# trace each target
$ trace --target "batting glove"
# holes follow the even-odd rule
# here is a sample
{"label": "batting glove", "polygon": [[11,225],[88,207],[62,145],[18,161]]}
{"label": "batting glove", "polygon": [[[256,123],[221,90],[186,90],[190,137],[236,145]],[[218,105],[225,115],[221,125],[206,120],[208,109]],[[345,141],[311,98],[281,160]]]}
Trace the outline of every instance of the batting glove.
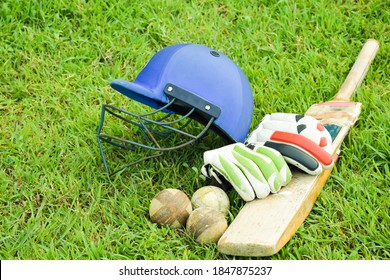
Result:
{"label": "batting glove", "polygon": [[262,145],[276,149],[281,153],[287,162],[299,168],[309,174],[316,175],[321,173],[323,169],[328,169],[332,167],[334,163],[331,155],[332,145],[331,147],[332,140],[330,135],[323,125],[314,118],[309,116],[303,115],[280,113],[273,113],[275,114],[266,115],[259,125],[249,136],[246,141],[246,144],[251,144]]}
{"label": "batting glove", "polygon": [[248,147],[240,143],[236,143],[217,149],[205,152],[204,155],[204,164],[201,170],[204,175],[209,178],[214,177],[217,181],[221,183],[221,176],[230,183],[240,196],[246,201],[250,201],[256,198],[263,198],[267,196],[271,193],[275,193],[279,191],[281,187],[287,185],[291,178],[291,172],[286,162],[281,154],[277,151],[271,148],[261,145],[254,144]]}

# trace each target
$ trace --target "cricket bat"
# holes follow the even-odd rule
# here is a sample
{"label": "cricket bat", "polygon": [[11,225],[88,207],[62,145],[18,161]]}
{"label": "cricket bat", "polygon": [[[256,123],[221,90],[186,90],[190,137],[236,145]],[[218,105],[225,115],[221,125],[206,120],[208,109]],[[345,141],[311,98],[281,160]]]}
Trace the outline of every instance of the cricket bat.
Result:
{"label": "cricket bat", "polygon": [[[224,254],[240,256],[270,256],[276,254],[293,236],[310,212],[318,196],[331,173],[331,168],[315,176],[296,170],[292,170],[293,176],[291,182],[278,193],[270,195],[264,199],[256,199],[245,204],[218,242],[218,250]],[[367,73],[369,67],[379,48],[379,43],[373,39],[369,39],[364,45],[344,82],[333,100],[323,103],[312,105],[306,113],[318,119],[329,131],[333,139],[332,146],[333,157],[336,162],[339,153],[341,144],[358,117],[361,109],[361,103],[350,101],[351,96],[359,86]]]}

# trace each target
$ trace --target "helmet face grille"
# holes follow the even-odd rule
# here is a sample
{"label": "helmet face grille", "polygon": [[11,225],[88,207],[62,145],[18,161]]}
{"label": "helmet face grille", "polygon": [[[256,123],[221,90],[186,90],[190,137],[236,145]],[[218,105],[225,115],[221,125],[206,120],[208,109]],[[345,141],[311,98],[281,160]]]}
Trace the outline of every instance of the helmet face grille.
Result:
{"label": "helmet face grille", "polygon": [[[136,114],[111,105],[103,105],[101,118],[97,136],[100,151],[106,171],[111,175],[115,174],[124,169],[141,161],[159,156],[166,151],[178,149],[188,145],[203,137],[210,128],[214,120],[213,116],[209,119],[205,126],[195,120],[195,108],[189,108],[184,115],[173,114],[169,109],[177,101],[174,97],[168,104],[161,108],[146,114]],[[126,163],[124,164],[120,162],[113,167],[109,167],[108,162],[116,162],[119,157]]]}

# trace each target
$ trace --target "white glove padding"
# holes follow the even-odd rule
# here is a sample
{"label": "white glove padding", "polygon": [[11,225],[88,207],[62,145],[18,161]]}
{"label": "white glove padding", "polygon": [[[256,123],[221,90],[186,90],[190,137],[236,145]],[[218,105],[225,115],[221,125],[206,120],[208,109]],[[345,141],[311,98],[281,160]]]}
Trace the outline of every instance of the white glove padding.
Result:
{"label": "white glove padding", "polygon": [[203,174],[207,177],[222,175],[233,187],[245,201],[250,201],[256,198],[263,198],[269,195],[270,192],[275,193],[279,191],[281,187],[286,185],[291,179],[291,172],[282,155],[274,149],[262,146],[252,145],[253,150],[240,143],[236,143],[217,149],[204,152],[204,164],[201,170]]}
{"label": "white glove padding", "polygon": [[249,144],[255,143],[271,147],[277,150],[283,155],[287,162],[296,166],[309,174],[316,175],[321,173],[323,169],[330,169],[333,165],[333,160],[331,155],[332,147],[332,140],[330,135],[323,125],[314,118],[310,116],[280,113],[275,113],[270,115],[266,115],[255,130],[250,134],[246,141]]}

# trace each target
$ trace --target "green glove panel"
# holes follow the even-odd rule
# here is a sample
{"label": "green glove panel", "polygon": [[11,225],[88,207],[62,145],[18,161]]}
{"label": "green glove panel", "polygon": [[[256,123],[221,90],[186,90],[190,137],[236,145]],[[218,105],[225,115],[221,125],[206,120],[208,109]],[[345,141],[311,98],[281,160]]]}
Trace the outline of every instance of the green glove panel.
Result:
{"label": "green glove panel", "polygon": [[237,143],[213,150],[204,153],[204,165],[201,172],[207,177],[209,177],[216,172],[224,177],[233,187],[242,198],[246,201],[250,201],[256,198],[264,198],[271,193],[276,193],[291,180],[291,173],[282,155],[277,151],[267,147],[259,146],[255,146],[247,147],[243,144]]}
{"label": "green glove panel", "polygon": [[[286,186],[291,180],[292,178],[292,174],[282,154],[278,151],[272,148],[260,145],[253,144],[248,146],[250,148],[256,152],[267,156],[272,159],[282,179],[282,186]],[[276,192],[278,191],[280,190],[276,190]]]}

